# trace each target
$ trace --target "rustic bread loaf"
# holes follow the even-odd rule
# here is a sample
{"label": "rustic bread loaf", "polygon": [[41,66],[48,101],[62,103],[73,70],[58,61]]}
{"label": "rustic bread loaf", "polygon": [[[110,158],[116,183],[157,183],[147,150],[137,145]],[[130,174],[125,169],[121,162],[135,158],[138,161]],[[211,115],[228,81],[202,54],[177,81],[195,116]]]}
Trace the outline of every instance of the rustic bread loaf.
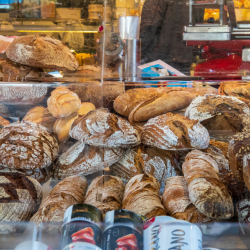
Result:
{"label": "rustic bread loaf", "polygon": [[84,143],[95,146],[102,146],[106,147],[115,148],[119,147],[126,148],[138,145],[140,142],[140,138],[139,133],[129,122],[124,119],[109,112],[108,110],[100,108],[90,112],[85,116],[81,116],[75,120],[71,127],[70,134],[71,137],[78,140],[82,140]]}
{"label": "rustic bread loaf", "polygon": [[35,107],[30,109],[27,113],[23,119],[23,121],[27,121],[32,122],[45,127],[51,132],[53,131],[53,126],[56,120],[56,118],[52,116],[52,115],[48,110],[48,109],[41,106],[37,106]]}
{"label": "rustic bread loaf", "polygon": [[126,210],[132,211],[140,215],[146,216],[147,218],[151,218],[157,216],[166,215],[163,205],[161,203],[161,199],[159,195],[160,184],[156,178],[151,175],[147,174],[140,174],[131,178],[129,182],[126,184],[125,189],[124,195],[122,203],[123,209],[128,209]]}
{"label": "rustic bread loaf", "polygon": [[[46,168],[49,168],[57,156],[59,148],[58,143],[54,135],[48,132],[48,131],[45,127],[29,122],[23,121],[25,122],[16,122],[9,125],[3,128],[0,134],[0,168],[8,168],[22,171],[23,170],[32,173],[42,173],[43,169],[45,169],[44,172],[47,172]],[[44,179],[43,174],[36,180]],[[31,175],[33,177],[37,178],[37,176]]]}
{"label": "rustic bread loaf", "polygon": [[125,152],[125,150],[120,148],[101,148],[90,146],[85,144],[81,141],[79,141],[75,144],[59,157],[58,161],[55,168],[54,174],[54,178],[60,180],[72,175],[80,174],[85,175],[91,174],[107,167],[121,159]]}
{"label": "rustic bread loaf", "polygon": [[10,223],[13,222],[28,221],[31,217],[37,210],[41,202],[42,198],[42,189],[40,184],[34,179],[30,177],[16,171],[0,171],[0,234],[7,234],[14,233],[18,230],[18,226]]}
{"label": "rustic bread loaf", "polygon": [[8,58],[15,62],[29,66],[40,68],[60,70],[67,70],[74,71],[78,68],[78,63],[75,57],[67,46],[66,46],[60,41],[52,37],[45,35],[31,35],[27,36],[22,36],[15,39],[6,50],[6,54]]}
{"label": "rustic bread loaf", "polygon": [[51,96],[50,97],[47,101],[48,109],[49,111],[54,117],[59,118],[68,116],[79,110],[81,106],[81,102],[77,95],[71,91],[64,87],[58,87],[58,88],[51,92]]}
{"label": "rustic bread loaf", "polygon": [[[48,232],[55,233],[61,231],[62,221],[63,223],[64,214],[67,208],[74,204],[83,203],[85,197],[85,193],[87,188],[87,182],[85,178],[80,176],[71,176],[58,183],[54,188],[46,199],[42,203],[39,210],[37,212],[31,219],[31,221],[39,225],[42,223],[45,223],[43,229]],[[56,223],[54,224],[48,224],[51,223]]]}
{"label": "rustic bread loaf", "polygon": [[234,209],[232,199],[227,189],[223,183],[220,179],[218,174],[219,172],[218,165],[214,159],[207,154],[198,150],[194,150],[188,154],[184,163],[182,167],[183,173],[188,185],[189,195],[191,202],[195,205],[199,212],[203,213],[208,217],[214,219],[227,219],[233,217]]}
{"label": "rustic bread loaf", "polygon": [[103,175],[98,177],[93,180],[88,188],[86,196],[86,200],[84,202],[85,204],[89,204],[94,206],[98,208],[103,214],[104,215],[109,211],[123,208],[122,207],[122,202],[124,190],[124,185],[121,179],[117,177],[108,175]]}
{"label": "rustic bread loaf", "polygon": [[187,149],[195,148],[200,149],[204,149],[208,147],[209,143],[209,135],[207,129],[200,124],[197,120],[192,120],[178,114],[174,115],[172,113],[168,113],[151,119],[143,126],[143,130],[141,135],[142,143],[148,146],[155,147],[166,150]]}
{"label": "rustic bread loaf", "polygon": [[219,131],[223,130],[235,132],[240,132],[245,129],[250,128],[250,120],[249,116],[250,114],[250,110],[248,106],[237,98],[232,96],[206,95],[204,96],[200,96],[194,99],[190,105],[185,112],[185,116],[191,119],[198,119],[208,130],[213,131]]}
{"label": "rustic bread loaf", "polygon": [[85,115],[89,112],[93,110],[95,110],[95,106],[91,103],[86,102],[81,104],[81,108],[76,112],[66,117],[61,118],[57,119],[53,127],[53,130],[55,134],[56,134],[59,141],[60,142],[66,142],[70,136],[69,135],[70,130],[71,126],[75,119],[76,119],[80,116],[78,115]]}
{"label": "rustic bread loaf", "polygon": [[142,145],[136,147],[127,149],[125,155],[118,161],[109,167],[112,174],[121,178],[123,181],[128,182],[133,176],[144,173],[149,174],[153,176],[159,181],[162,186],[165,184],[165,180],[169,177],[178,175],[182,175],[182,173],[173,151],[167,151],[149,147]]}
{"label": "rustic bread loaf", "polygon": [[86,81],[84,80],[83,84],[70,84],[69,89],[78,95],[82,102],[90,102],[94,104],[96,108],[100,108],[102,107],[112,109],[114,100],[120,95],[124,93],[125,89],[124,83],[122,82],[111,82],[105,81],[101,83],[102,82],[94,81]]}
{"label": "rustic bread loaf", "polygon": [[192,223],[200,223],[211,222],[212,220],[205,215],[198,211],[196,207],[191,202],[189,197],[188,186],[184,177],[180,176],[174,176],[176,177],[171,177],[166,180],[166,184],[163,195],[162,200],[164,206],[166,211],[170,216],[180,220],[183,220],[188,221]]}

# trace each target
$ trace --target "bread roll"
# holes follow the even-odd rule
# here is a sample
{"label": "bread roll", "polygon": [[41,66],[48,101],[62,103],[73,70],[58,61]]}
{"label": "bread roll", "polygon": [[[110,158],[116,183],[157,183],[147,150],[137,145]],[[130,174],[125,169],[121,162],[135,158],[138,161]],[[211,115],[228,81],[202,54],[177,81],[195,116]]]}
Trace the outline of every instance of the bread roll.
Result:
{"label": "bread roll", "polygon": [[105,216],[106,212],[114,210],[123,208],[122,207],[122,202],[124,190],[124,185],[121,179],[117,177],[108,175],[104,175],[98,177],[94,179],[88,188],[86,196],[86,200],[84,202],[85,204],[89,204],[94,206],[98,208],[103,214]]}
{"label": "bread roll", "polygon": [[85,144],[81,141],[79,141],[75,144],[59,157],[58,161],[56,165],[54,174],[54,178],[60,180],[72,175],[76,175],[80,174],[85,175],[91,174],[107,167],[121,159],[125,152],[125,150],[120,148],[115,149],[107,148],[101,148],[90,146]]}
{"label": "bread roll", "polygon": [[41,106],[36,106],[38,107],[31,108],[27,113],[23,119],[23,121],[27,121],[32,122],[45,127],[50,131],[52,132],[53,130],[53,126],[56,120],[56,118],[51,115],[53,114],[49,113],[48,109],[45,108]]}
{"label": "bread roll", "polygon": [[159,195],[160,184],[156,178],[151,175],[147,174],[140,174],[131,178],[129,182],[126,184],[125,189],[122,205],[123,205],[123,209],[128,209],[126,210],[132,211],[140,215],[146,216],[148,219],[157,216],[165,215],[166,214]]}
{"label": "bread roll", "polygon": [[52,233],[60,232],[65,212],[67,208],[74,204],[83,203],[85,197],[85,193],[87,188],[87,182],[85,178],[80,176],[72,176],[65,179],[56,185],[49,195],[42,203],[39,210],[37,212],[30,220],[38,225],[44,222],[43,230]]}
{"label": "bread roll", "polygon": [[165,180],[169,177],[183,174],[180,169],[176,159],[174,153],[170,151],[166,151],[141,145],[136,147],[127,149],[125,155],[117,162],[110,166],[110,170],[113,175],[120,177],[123,181],[128,182],[130,178],[136,175],[144,173],[149,174],[153,176],[159,181],[162,186],[165,184]]}
{"label": "bread roll", "polygon": [[185,178],[181,176],[174,176],[176,177],[171,177],[166,180],[166,184],[163,195],[162,199],[166,212],[170,214],[170,216],[180,220],[183,220],[188,221],[192,223],[200,223],[211,222],[212,220],[203,214],[199,212],[195,206],[194,206],[190,200],[189,196],[188,187]]}
{"label": "bread roll", "polygon": [[111,113],[105,109],[97,109],[90,112],[85,116],[81,116],[75,120],[71,127],[70,134],[71,137],[77,140],[81,140],[85,143],[94,146],[101,146],[106,147],[115,148],[119,147],[126,148],[138,145],[140,143],[140,139],[139,132],[124,119]]}
{"label": "bread roll", "polygon": [[185,116],[191,119],[198,119],[209,131],[213,131],[217,132],[222,130],[232,132],[240,132],[245,129],[250,127],[250,119],[249,117],[250,113],[250,109],[246,104],[235,97],[224,96],[214,95],[206,95],[204,96],[200,96],[194,99],[186,111]]}
{"label": "bread roll", "polygon": [[[0,234],[8,234],[17,232],[20,228],[14,222],[28,221],[31,217],[37,210],[41,202],[42,198],[42,189],[40,184],[34,179],[30,177],[16,171],[0,171]],[[9,223],[12,222],[13,224]]]}
{"label": "bread roll", "polygon": [[214,219],[228,219],[232,217],[234,213],[234,209],[231,197],[227,189],[223,183],[220,179],[218,174],[219,172],[218,165],[214,159],[207,154],[197,150],[194,150],[188,154],[182,167],[183,173],[188,185],[189,195],[191,202],[195,205],[199,212],[203,213],[208,217]]}
{"label": "bread roll", "polygon": [[47,101],[48,109],[49,111],[54,117],[59,118],[68,116],[79,110],[81,106],[81,102],[77,95],[71,91],[64,87],[59,87],[53,91],[52,92],[50,97]]}
{"label": "bread roll", "polygon": [[54,125],[53,130],[55,134],[56,134],[59,141],[60,142],[65,142],[70,137],[69,134],[71,126],[75,119],[76,119],[80,116],[78,115],[85,115],[89,112],[95,109],[95,106],[91,103],[82,103],[81,106],[81,108],[76,112],[66,117],[61,118],[57,119]]}
{"label": "bread roll", "polygon": [[200,149],[204,149],[208,147],[209,143],[209,135],[207,129],[200,124],[197,120],[192,120],[178,114],[174,116],[172,113],[168,113],[151,119],[143,126],[143,130],[141,135],[142,143],[148,146],[155,147],[165,150],[188,149],[195,148]]}
{"label": "bread roll", "polygon": [[52,37],[45,35],[31,35],[25,36],[17,37],[9,46],[6,51],[7,57],[13,61],[22,64],[38,68],[50,69],[61,70],[68,70],[73,71],[77,69],[78,63],[75,57],[67,46],[66,46],[60,41]]}
{"label": "bread roll", "polygon": [[8,168],[24,172],[35,178],[40,182],[46,181],[50,176],[45,175],[50,172],[49,168],[57,156],[59,148],[58,143],[54,135],[48,132],[48,131],[45,127],[29,122],[24,121],[22,122],[16,122],[2,128],[0,135],[0,168]]}

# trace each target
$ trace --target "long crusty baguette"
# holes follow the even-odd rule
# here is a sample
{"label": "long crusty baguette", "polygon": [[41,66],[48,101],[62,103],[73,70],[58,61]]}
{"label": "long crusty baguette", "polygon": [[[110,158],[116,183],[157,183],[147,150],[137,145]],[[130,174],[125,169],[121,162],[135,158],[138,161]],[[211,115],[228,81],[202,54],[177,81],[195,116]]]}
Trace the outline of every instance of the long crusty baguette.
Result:
{"label": "long crusty baguette", "polygon": [[232,198],[229,193],[227,189],[223,183],[220,179],[218,173],[219,171],[217,162],[211,157],[209,155],[198,150],[194,150],[188,154],[182,167],[183,173],[188,185],[189,195],[191,201],[196,207],[200,212],[204,214],[210,218],[217,219],[227,219],[233,216],[234,212]]}

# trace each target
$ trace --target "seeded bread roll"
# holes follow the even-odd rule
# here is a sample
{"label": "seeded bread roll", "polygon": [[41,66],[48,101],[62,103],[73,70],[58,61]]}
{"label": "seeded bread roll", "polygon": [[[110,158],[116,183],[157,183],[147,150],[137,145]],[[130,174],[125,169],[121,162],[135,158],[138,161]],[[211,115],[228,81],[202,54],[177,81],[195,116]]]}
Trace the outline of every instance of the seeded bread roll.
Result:
{"label": "seeded bread roll", "polygon": [[45,108],[41,106],[36,106],[38,107],[31,108],[27,113],[23,119],[23,121],[27,121],[32,122],[45,127],[51,132],[53,131],[53,126],[56,120],[56,118],[52,116],[52,114]]}
{"label": "seeded bread roll", "polygon": [[58,143],[54,135],[48,132],[48,131],[45,127],[29,122],[23,121],[25,122],[16,122],[9,125],[3,128],[0,134],[0,169],[7,168],[17,170],[22,172],[29,173],[31,177],[35,178],[40,182],[46,181],[49,176],[45,176],[46,173],[50,172],[49,168],[57,156],[59,148]]}
{"label": "seeded bread roll", "polygon": [[185,178],[181,176],[174,176],[176,177],[171,177],[166,180],[166,184],[163,195],[162,199],[165,209],[170,215],[170,216],[180,220],[183,220],[188,221],[192,223],[199,223],[212,222],[212,220],[203,214],[199,212],[195,206],[194,206],[190,200],[189,196],[188,187]]}
{"label": "seeded bread roll", "polygon": [[129,182],[126,184],[125,189],[122,205],[123,205],[123,209],[128,209],[126,210],[132,211],[140,215],[146,216],[147,218],[151,218],[157,216],[166,215],[163,205],[161,204],[161,200],[159,194],[160,184],[156,178],[151,175],[145,174],[140,174],[131,178]]}
{"label": "seeded bread roll", "polygon": [[20,230],[19,226],[11,223],[16,222],[28,221],[31,217],[37,210],[41,202],[42,198],[42,189],[40,184],[34,179],[30,177],[16,171],[0,171],[0,234],[7,234],[14,233]]}
{"label": "seeded bread roll", "polygon": [[77,95],[71,91],[64,87],[58,87],[58,88],[51,92],[51,96],[50,97],[47,101],[48,109],[49,111],[54,117],[59,118],[68,116],[79,110],[81,106],[81,102]]}
{"label": "seeded bread roll", "polygon": [[100,108],[90,112],[85,116],[81,116],[75,120],[71,127],[70,134],[71,137],[77,140],[81,140],[85,143],[94,146],[101,146],[106,147],[115,148],[119,147],[126,148],[138,145],[140,142],[140,138],[139,133],[129,122],[124,119],[109,112],[108,110]]}
{"label": "seeded bread roll", "polygon": [[192,120],[178,114],[174,116],[172,113],[168,113],[151,119],[143,126],[143,130],[141,135],[142,143],[148,146],[155,147],[165,150],[188,149],[195,148],[200,149],[204,149],[208,147],[210,138],[207,129],[200,124],[197,120]]}
{"label": "seeded bread roll", "polygon": [[85,202],[83,203],[92,205],[96,207],[102,212],[104,216],[109,211],[123,208],[122,207],[122,202],[124,190],[124,185],[121,179],[117,177],[108,175],[104,175],[98,177],[94,179],[88,188],[88,189]]}
{"label": "seeded bread roll", "polygon": [[25,36],[17,37],[9,46],[6,51],[7,57],[13,61],[22,64],[38,68],[73,71],[77,69],[78,63],[75,57],[67,46],[66,46],[60,41],[52,37],[45,35],[31,35]]}
{"label": "seeded bread roll", "polygon": [[234,213],[234,209],[232,199],[227,189],[223,183],[220,179],[218,174],[219,172],[218,165],[214,159],[207,154],[197,150],[194,150],[188,154],[182,167],[183,173],[188,185],[189,195],[190,200],[196,207],[198,211],[202,213],[208,217],[214,219],[228,219],[232,217]]}
{"label": "seeded bread roll", "polygon": [[185,116],[191,119],[197,119],[210,131],[219,131],[223,130],[231,132],[240,132],[245,129],[250,128],[250,120],[249,116],[250,114],[250,110],[248,106],[237,98],[232,96],[206,95],[204,96],[200,96],[194,99],[186,111]]}
{"label": "seeded bread roll", "polygon": [[162,150],[141,145],[136,147],[127,149],[125,155],[117,162],[110,166],[110,170],[113,175],[120,177],[123,181],[128,182],[130,178],[136,175],[144,173],[149,174],[153,176],[159,181],[162,186],[165,184],[165,180],[169,177],[178,175],[182,175],[182,172],[176,160],[174,152]]}
{"label": "seeded bread roll", "polygon": [[120,148],[115,149],[107,148],[101,148],[90,146],[85,144],[81,141],[79,141],[75,144],[59,157],[55,170],[54,174],[54,178],[60,180],[72,175],[76,175],[80,174],[85,175],[91,174],[107,167],[121,159],[125,152],[125,150]]}
{"label": "seeded bread roll", "polygon": [[30,220],[35,223],[39,226],[42,223],[44,223],[43,230],[50,233],[56,233],[61,231],[62,221],[63,223],[64,214],[67,208],[74,204],[83,203],[85,197],[85,193],[87,188],[87,182],[85,178],[80,176],[72,176],[65,179],[56,185],[49,195],[42,203],[39,210],[37,212]]}

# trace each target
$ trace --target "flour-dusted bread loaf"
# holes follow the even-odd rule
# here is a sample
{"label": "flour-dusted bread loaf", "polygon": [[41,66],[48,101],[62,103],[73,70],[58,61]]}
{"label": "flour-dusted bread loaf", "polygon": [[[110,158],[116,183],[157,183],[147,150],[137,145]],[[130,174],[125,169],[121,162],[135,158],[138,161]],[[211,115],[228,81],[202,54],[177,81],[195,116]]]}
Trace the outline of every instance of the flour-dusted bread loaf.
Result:
{"label": "flour-dusted bread loaf", "polygon": [[111,82],[105,81],[101,83],[102,82],[94,81],[85,81],[85,79],[83,84],[76,84],[74,83],[69,85],[69,89],[71,90],[78,95],[82,102],[90,102],[94,104],[96,108],[100,108],[102,107],[112,109],[114,100],[125,92],[125,87],[123,82]]}
{"label": "flour-dusted bread loaf", "polygon": [[208,147],[209,143],[209,135],[207,129],[200,124],[198,120],[192,120],[178,114],[174,116],[172,113],[168,113],[151,119],[143,126],[143,130],[141,136],[143,145],[144,144],[152,147],[156,147],[165,150],[188,149],[195,148],[200,149],[204,149]]}
{"label": "flour-dusted bread loaf", "polygon": [[197,119],[210,131],[219,131],[223,130],[233,132],[240,132],[245,129],[250,128],[250,109],[245,103],[241,101],[237,98],[232,96],[206,95],[204,96],[200,96],[194,99],[186,111],[185,116],[191,119]]}
{"label": "flour-dusted bread loaf", "polygon": [[54,178],[60,180],[72,175],[80,174],[85,175],[91,174],[98,171],[110,166],[111,165],[121,159],[125,152],[125,150],[120,148],[106,148],[90,146],[85,144],[81,141],[79,141],[75,144],[59,157],[54,172]]}
{"label": "flour-dusted bread loaf", "polygon": [[60,41],[52,37],[45,35],[31,35],[27,36],[22,36],[15,39],[6,50],[6,54],[8,58],[15,62],[29,66],[40,68],[50,69],[65,70],[75,71],[78,67],[78,63],[75,57],[67,46],[66,46]]}
{"label": "flour-dusted bread loaf", "polygon": [[85,102],[87,103],[82,103],[80,109],[76,112],[66,117],[61,118],[57,119],[55,123],[53,128],[53,132],[56,134],[59,141],[60,142],[66,142],[70,136],[69,135],[70,130],[71,126],[75,119],[76,119],[80,116],[78,115],[85,115],[89,112],[93,110],[95,110],[95,106],[91,103]]}
{"label": "flour-dusted bread loaf", "polygon": [[192,223],[200,223],[211,222],[212,220],[205,215],[198,211],[196,207],[191,202],[189,197],[188,186],[184,177],[182,176],[174,176],[176,177],[171,177],[166,180],[166,184],[163,195],[162,199],[166,212],[176,219],[188,221]]}
{"label": "flour-dusted bread loaf", "polygon": [[142,145],[136,147],[127,149],[125,155],[117,162],[110,166],[110,170],[113,175],[118,176],[124,181],[127,182],[134,176],[143,173],[150,174],[158,180],[162,186],[165,184],[165,180],[169,177],[173,176],[182,175],[182,172],[176,159],[173,151],[167,151],[149,147]]}
{"label": "flour-dusted bread loaf", "polygon": [[81,116],[75,120],[71,127],[70,134],[71,137],[78,140],[82,140],[84,143],[95,146],[102,146],[106,147],[115,148],[119,147],[126,148],[138,145],[140,142],[140,136],[138,131],[126,120],[116,115],[109,112],[108,110],[100,108],[90,112],[85,116]]}
{"label": "flour-dusted bread loaf", "polygon": [[34,123],[23,121],[25,122],[16,122],[2,128],[0,135],[0,169],[7,168],[14,169],[20,171],[29,172],[31,177],[36,178],[40,183],[45,181],[50,177],[45,175],[53,162],[57,156],[59,148],[58,143],[54,135],[48,131],[44,126],[38,125]]}
{"label": "flour-dusted bread loaf", "polygon": [[37,106],[35,107],[30,109],[27,113],[23,119],[23,121],[27,121],[32,122],[45,127],[51,132],[53,131],[53,126],[56,120],[56,118],[52,116],[52,115],[48,110],[48,109],[41,106]]}
{"label": "flour-dusted bread loaf", "polygon": [[160,184],[156,178],[151,175],[147,174],[140,174],[131,178],[129,182],[126,184],[124,194],[122,205],[123,205],[123,209],[128,209],[126,210],[132,211],[140,215],[146,216],[147,218],[151,218],[157,216],[166,215],[163,205],[161,203],[161,199],[159,195]]}
{"label": "flour-dusted bread loaf", "polygon": [[81,102],[77,95],[65,87],[58,87],[58,88],[51,92],[51,95],[47,101],[48,109],[51,114],[55,117],[57,118],[66,117],[70,115],[79,110],[81,106]]}
{"label": "flour-dusted bread loaf", "polygon": [[54,188],[46,199],[42,203],[38,211],[34,215],[30,220],[38,225],[44,223],[43,229],[48,232],[52,233],[56,233],[61,230],[62,222],[63,222],[64,214],[67,208],[74,204],[83,203],[85,197],[85,193],[87,188],[87,182],[85,178],[80,176],[71,176],[58,183]]}
{"label": "flour-dusted bread loaf", "polygon": [[232,217],[234,213],[234,209],[232,199],[227,189],[219,177],[219,171],[217,162],[213,158],[207,154],[198,150],[194,150],[188,154],[182,167],[183,173],[188,185],[189,197],[191,201],[201,213],[205,214],[208,217],[214,219],[228,219]]}
{"label": "flour-dusted bread loaf", "polygon": [[88,188],[86,196],[86,200],[84,202],[85,204],[89,204],[94,206],[98,208],[103,214],[104,215],[109,211],[123,208],[122,207],[122,202],[124,191],[124,185],[121,179],[118,177],[107,175],[103,175],[94,179]]}
{"label": "flour-dusted bread loaf", "polygon": [[7,234],[14,233],[19,230],[18,225],[10,224],[16,222],[28,221],[31,217],[37,210],[41,202],[42,198],[42,189],[40,184],[34,179],[19,172],[15,171],[0,171],[0,234]]}

